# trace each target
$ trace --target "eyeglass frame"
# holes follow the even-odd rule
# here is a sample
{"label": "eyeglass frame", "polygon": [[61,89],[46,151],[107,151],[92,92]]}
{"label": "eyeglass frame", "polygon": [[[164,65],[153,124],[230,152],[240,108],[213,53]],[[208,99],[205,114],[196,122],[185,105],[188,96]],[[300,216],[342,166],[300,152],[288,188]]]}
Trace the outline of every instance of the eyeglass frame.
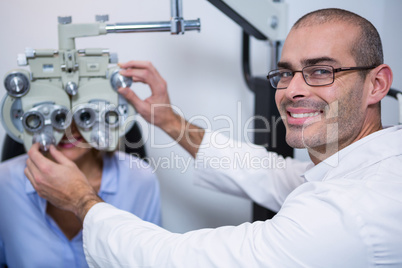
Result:
{"label": "eyeglass frame", "polygon": [[[298,72],[302,73],[302,76],[306,84],[312,87],[326,86],[329,85],[333,84],[335,80],[335,73],[345,71],[360,70],[360,71],[373,69],[379,66],[377,65],[366,66],[346,67],[334,68],[333,66],[329,65],[310,65],[303,67],[302,70],[292,71],[294,70],[286,69],[287,68],[281,69],[276,69],[272,70],[268,73],[267,78],[269,81],[272,87],[280,90],[288,88],[286,87],[280,87],[282,88],[275,87],[271,81],[270,74],[273,72],[283,70],[287,70],[291,71],[292,75],[293,75],[291,81],[296,73]],[[308,83],[305,76],[303,72],[305,68],[314,67],[319,67],[321,66],[326,67],[330,67],[332,70],[332,81],[331,83],[316,85],[312,85]]]}

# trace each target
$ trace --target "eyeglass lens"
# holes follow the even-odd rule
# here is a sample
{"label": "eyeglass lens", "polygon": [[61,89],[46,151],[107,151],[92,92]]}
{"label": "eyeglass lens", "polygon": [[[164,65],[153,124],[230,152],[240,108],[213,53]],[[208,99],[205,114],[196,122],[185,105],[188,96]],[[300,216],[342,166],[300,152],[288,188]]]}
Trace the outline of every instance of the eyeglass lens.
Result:
{"label": "eyeglass lens", "polygon": [[287,88],[294,76],[296,72],[302,72],[303,77],[306,83],[311,86],[320,86],[332,84],[334,80],[334,70],[332,66],[325,66],[315,65],[313,66],[307,66],[302,69],[302,71],[294,71],[287,69],[282,69],[271,71],[268,75],[271,84],[274,88],[281,89]]}

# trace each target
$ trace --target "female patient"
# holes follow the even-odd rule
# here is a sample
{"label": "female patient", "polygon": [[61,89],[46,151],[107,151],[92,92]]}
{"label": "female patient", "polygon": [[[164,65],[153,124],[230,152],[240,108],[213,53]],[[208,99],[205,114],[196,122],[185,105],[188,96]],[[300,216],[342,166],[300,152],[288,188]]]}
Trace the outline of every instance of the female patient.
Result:
{"label": "female patient", "polygon": [[[56,208],[38,195],[24,174],[24,170],[27,156],[23,155],[9,160],[0,165],[0,267],[87,267],[83,250],[82,235],[82,224],[72,213]],[[113,154],[103,153],[88,146],[73,123],[71,129],[76,142],[72,143],[65,136],[57,147],[65,156],[74,161],[87,178],[103,200],[117,207],[128,211],[147,221],[160,224],[159,184],[150,166],[138,159],[133,162],[133,157],[118,151]]]}

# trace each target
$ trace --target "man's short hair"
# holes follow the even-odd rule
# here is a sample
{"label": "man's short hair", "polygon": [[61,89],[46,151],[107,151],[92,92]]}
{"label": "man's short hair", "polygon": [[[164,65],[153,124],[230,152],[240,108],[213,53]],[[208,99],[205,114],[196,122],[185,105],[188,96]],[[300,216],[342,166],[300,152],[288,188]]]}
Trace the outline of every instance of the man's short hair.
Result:
{"label": "man's short hair", "polygon": [[292,29],[322,24],[330,22],[345,22],[359,27],[361,33],[359,37],[356,37],[355,43],[351,46],[351,53],[355,59],[357,66],[377,66],[383,64],[383,52],[381,40],[378,32],[371,22],[364,18],[352,12],[346,10],[334,8],[330,8],[326,9],[322,9],[311,12],[303,16],[293,25]]}

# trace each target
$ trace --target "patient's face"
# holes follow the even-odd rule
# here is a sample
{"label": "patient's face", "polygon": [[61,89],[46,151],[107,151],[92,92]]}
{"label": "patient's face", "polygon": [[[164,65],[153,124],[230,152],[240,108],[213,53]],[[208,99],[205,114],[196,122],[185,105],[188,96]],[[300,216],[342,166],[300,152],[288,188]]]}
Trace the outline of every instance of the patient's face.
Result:
{"label": "patient's face", "polygon": [[61,151],[66,157],[75,162],[81,161],[85,161],[87,154],[91,151],[91,147],[84,139],[81,135],[73,121],[71,125],[70,130],[66,130],[66,134],[64,135],[62,139],[57,146],[57,149]]}

